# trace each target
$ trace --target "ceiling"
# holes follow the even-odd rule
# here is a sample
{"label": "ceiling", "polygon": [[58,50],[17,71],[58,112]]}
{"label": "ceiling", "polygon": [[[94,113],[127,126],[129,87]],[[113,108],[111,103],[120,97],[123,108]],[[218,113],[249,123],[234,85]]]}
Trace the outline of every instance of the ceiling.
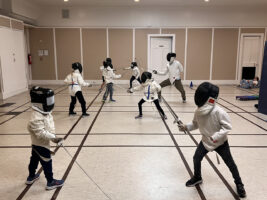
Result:
{"label": "ceiling", "polygon": [[[137,3],[132,0],[69,0],[69,2],[65,2],[62,0],[27,0],[27,1],[32,3],[33,4],[43,6],[137,6],[135,5],[142,6],[242,6],[240,7],[247,6],[267,6],[267,0],[212,0],[208,3],[204,2],[204,0],[141,0]],[[20,0],[12,0],[15,1],[22,1]]]}

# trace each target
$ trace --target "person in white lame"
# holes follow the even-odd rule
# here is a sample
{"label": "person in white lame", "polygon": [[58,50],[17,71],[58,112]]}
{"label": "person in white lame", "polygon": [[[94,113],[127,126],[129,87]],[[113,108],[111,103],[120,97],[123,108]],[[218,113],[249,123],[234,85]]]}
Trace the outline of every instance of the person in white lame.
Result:
{"label": "person in white lame", "polygon": [[50,141],[57,143],[62,142],[64,138],[57,138],[55,134],[55,129],[53,117],[51,113],[54,106],[54,94],[53,90],[34,86],[30,92],[32,107],[32,112],[30,120],[27,127],[30,134],[31,135],[32,147],[30,163],[28,167],[29,175],[25,183],[28,185],[34,184],[33,183],[40,178],[40,174],[35,172],[37,168],[39,161],[43,168],[44,172],[47,182],[46,189],[49,190],[59,187],[63,186],[65,180],[57,180],[53,178],[52,165],[51,153],[50,148]]}
{"label": "person in white lame", "polygon": [[144,97],[139,101],[138,105],[139,111],[139,115],[136,116],[135,119],[138,119],[143,117],[142,110],[142,104],[146,102],[153,102],[157,108],[157,109],[162,117],[165,119],[167,119],[167,117],[164,112],[159,103],[158,97],[158,93],[161,89],[160,85],[155,81],[152,78],[152,74],[149,72],[143,72],[141,76],[141,85],[135,87],[128,90],[128,92],[132,92],[144,89]]}
{"label": "person in white lame", "polygon": [[196,150],[193,158],[194,164],[194,175],[191,179],[186,182],[186,187],[191,187],[196,185],[202,183],[201,168],[201,162],[205,155],[210,151],[216,151],[220,155],[231,172],[235,182],[239,196],[242,198],[246,197],[246,193],[237,167],[233,159],[231,154],[227,136],[228,133],[232,128],[229,116],[223,109],[216,104],[218,98],[219,92],[219,87],[208,82],[203,82],[205,83],[200,84],[195,93],[194,99],[197,106],[192,123],[185,125],[179,125],[179,131],[191,131],[197,129],[199,129],[202,136],[202,139],[198,146]]}
{"label": "person in white lame", "polygon": [[102,101],[105,102],[109,94],[109,97],[111,102],[115,102],[115,100],[113,98],[113,87],[114,79],[118,79],[122,77],[121,76],[120,74],[118,75],[115,74],[113,68],[110,67],[111,62],[104,62],[104,69],[103,73],[106,85],[106,90],[103,96],[103,97]]}
{"label": "person in white lame", "polygon": [[85,82],[81,75],[82,71],[82,65],[78,62],[74,63],[72,65],[73,72],[68,75],[65,79],[64,82],[69,85],[69,93],[71,96],[71,101],[69,109],[69,115],[75,115],[77,114],[74,110],[76,103],[76,99],[77,97],[81,105],[82,111],[82,116],[89,116],[88,112],[87,114],[86,111],[86,102],[83,96],[82,89],[81,91],[81,86],[86,86],[90,87],[93,86],[89,83]]}
{"label": "person in white lame", "polygon": [[124,68],[125,70],[132,69],[132,76],[130,80],[130,87],[129,89],[133,88],[132,87],[132,83],[135,79],[136,80],[141,84],[140,75],[140,71],[138,67],[137,62],[132,62],[130,67],[126,68]]}
{"label": "person in white lame", "polygon": [[[167,56],[167,60],[168,62],[166,70],[163,72],[158,72],[157,70],[153,70],[154,75],[155,74],[162,75],[169,75],[169,78],[160,83],[160,85],[162,88],[173,84],[176,88],[178,90],[179,90],[182,96],[183,102],[184,104],[186,101],[186,96],[185,91],[182,84],[181,79],[181,74],[183,71],[183,67],[181,63],[179,61],[175,60],[176,56],[176,54],[174,53],[168,53]],[[161,92],[159,92],[159,99],[161,99]]]}

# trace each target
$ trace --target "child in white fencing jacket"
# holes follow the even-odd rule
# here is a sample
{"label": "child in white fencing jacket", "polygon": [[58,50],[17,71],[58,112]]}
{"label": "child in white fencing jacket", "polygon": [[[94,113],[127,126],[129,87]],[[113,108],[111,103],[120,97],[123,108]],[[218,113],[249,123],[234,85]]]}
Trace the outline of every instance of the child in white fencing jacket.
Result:
{"label": "child in white fencing jacket", "polygon": [[80,63],[76,62],[77,63],[73,63],[72,66],[73,72],[66,77],[64,81],[65,83],[69,85],[69,92],[71,96],[71,101],[69,109],[69,115],[75,115],[77,114],[74,110],[76,103],[76,99],[77,97],[81,105],[82,111],[82,115],[85,116],[89,116],[88,112],[87,114],[86,111],[86,102],[84,98],[81,90],[81,86],[91,86],[91,84],[84,81],[81,74],[82,72],[82,66]]}
{"label": "child in white fencing jacket", "polygon": [[246,193],[237,167],[233,159],[231,154],[230,149],[228,142],[227,134],[232,128],[229,116],[223,109],[216,104],[219,92],[219,88],[216,86],[208,82],[203,82],[205,83],[200,84],[195,93],[195,102],[198,107],[195,112],[194,117],[192,123],[185,125],[179,125],[180,131],[191,130],[199,129],[202,136],[202,139],[198,146],[196,150],[193,158],[194,164],[194,175],[191,179],[186,182],[186,187],[191,187],[196,185],[202,183],[201,168],[201,162],[205,155],[210,151],[216,151],[220,155],[231,172],[235,182],[239,196],[243,199],[246,195]]}
{"label": "child in white fencing jacket", "polygon": [[158,97],[158,93],[161,89],[160,85],[155,81],[152,78],[152,74],[149,72],[143,72],[141,78],[141,80],[142,84],[129,90],[129,92],[132,92],[140,90],[144,88],[145,92],[144,93],[144,97],[140,100],[138,104],[139,110],[139,115],[134,118],[138,119],[143,117],[142,110],[142,104],[145,102],[153,102],[157,108],[157,109],[160,113],[161,116],[165,119],[167,119],[167,117],[164,112],[159,103]]}
{"label": "child in white fencing jacket", "polygon": [[49,190],[60,187],[64,184],[64,180],[57,180],[53,178],[52,166],[52,162],[50,148],[50,141],[57,143],[61,142],[64,139],[60,138],[57,138],[55,134],[55,129],[53,117],[51,113],[54,106],[54,94],[53,90],[37,87],[33,87],[30,92],[32,107],[32,112],[30,120],[27,127],[30,134],[31,135],[32,147],[30,163],[28,167],[29,175],[25,183],[29,185],[33,184],[40,176],[36,171],[39,161],[43,168],[44,172],[47,182],[46,189]]}
{"label": "child in white fencing jacket", "polygon": [[106,90],[103,96],[102,102],[103,101],[104,103],[107,98],[109,94],[109,97],[111,102],[115,102],[115,100],[113,98],[113,87],[114,79],[122,78],[121,77],[121,75],[116,75],[113,70],[114,69],[110,67],[108,62],[104,62],[104,69],[103,73],[106,85]]}
{"label": "child in white fencing jacket", "polygon": [[132,76],[130,80],[130,87],[129,89],[133,88],[132,87],[132,83],[135,79],[136,80],[141,84],[140,73],[140,71],[136,62],[132,62],[130,67],[124,69],[129,70],[127,69],[132,69]]}

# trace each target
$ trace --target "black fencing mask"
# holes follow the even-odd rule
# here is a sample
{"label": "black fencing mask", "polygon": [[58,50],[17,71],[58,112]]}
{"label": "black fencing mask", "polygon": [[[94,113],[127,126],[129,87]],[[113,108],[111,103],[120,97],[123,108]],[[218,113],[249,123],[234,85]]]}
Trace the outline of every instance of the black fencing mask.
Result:
{"label": "black fencing mask", "polygon": [[79,62],[77,62],[72,64],[72,68],[73,70],[77,70],[78,69],[81,74],[83,69],[82,66]]}
{"label": "black fencing mask", "polygon": [[170,62],[172,57],[174,57],[175,59],[176,55],[175,53],[168,53],[167,56],[167,61]]}
{"label": "black fencing mask", "polygon": [[132,70],[135,66],[137,66],[137,63],[136,62],[132,62],[131,65]]}
{"label": "black fencing mask", "polygon": [[151,79],[152,77],[152,73],[148,72],[143,72],[141,76],[141,82],[144,83],[148,80],[146,79]]}
{"label": "black fencing mask", "polygon": [[209,99],[209,103],[214,104],[217,98],[218,98],[219,92],[219,87],[208,82],[203,82],[203,83],[199,85],[195,93],[194,100],[195,100],[195,104],[199,107],[202,107]]}
{"label": "black fencing mask", "polygon": [[46,112],[50,112],[54,107],[55,100],[54,99],[54,91],[50,89],[46,88],[42,88],[37,86],[35,86],[30,90],[30,94],[31,100],[32,105],[36,107],[42,111]]}

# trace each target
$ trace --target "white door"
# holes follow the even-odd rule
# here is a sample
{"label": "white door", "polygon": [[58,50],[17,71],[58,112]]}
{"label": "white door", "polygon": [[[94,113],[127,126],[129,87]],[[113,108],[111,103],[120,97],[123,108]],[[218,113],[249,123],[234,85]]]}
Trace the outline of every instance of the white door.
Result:
{"label": "white door", "polygon": [[[150,64],[148,67],[148,71],[152,72],[154,70],[160,71],[162,72],[166,70],[167,63],[166,56],[169,52],[172,52],[172,37],[151,37],[150,40]],[[157,75],[153,75],[154,79],[159,83],[164,80],[168,78],[168,75],[162,76]]]}
{"label": "white door", "polygon": [[3,97],[4,98],[14,95],[23,91],[26,91],[28,87],[27,83],[26,72],[26,63],[24,51],[24,37],[23,31],[17,31],[5,28],[0,28],[0,41],[1,47],[0,45],[1,68],[1,86]]}
{"label": "white door", "polygon": [[241,59],[240,64],[241,62],[241,67],[239,71],[239,79],[242,79],[242,72],[244,67],[255,67],[255,76],[259,76],[259,78],[261,74],[261,70],[263,51],[263,36],[248,36],[244,35],[242,38],[241,51],[240,50],[241,55]]}

